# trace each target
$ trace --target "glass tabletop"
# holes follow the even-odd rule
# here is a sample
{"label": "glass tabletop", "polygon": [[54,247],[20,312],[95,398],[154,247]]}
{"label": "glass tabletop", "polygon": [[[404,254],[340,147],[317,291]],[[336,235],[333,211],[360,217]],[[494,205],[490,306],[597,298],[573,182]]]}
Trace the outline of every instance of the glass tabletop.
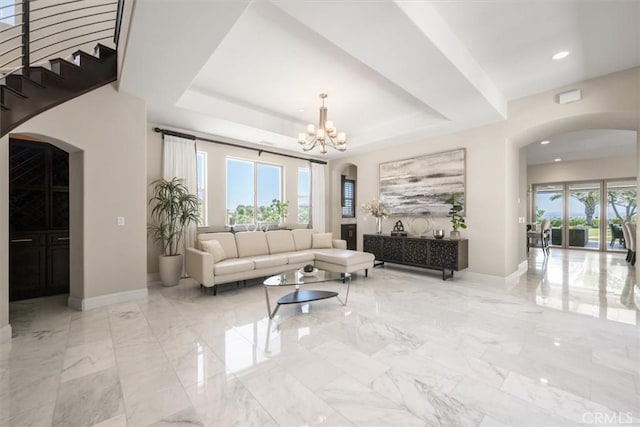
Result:
{"label": "glass tabletop", "polygon": [[268,278],[263,282],[264,286],[289,286],[340,280],[350,278],[351,275],[347,272],[344,276],[338,273],[322,270],[317,270],[317,274],[310,276],[305,276],[298,270],[292,270]]}

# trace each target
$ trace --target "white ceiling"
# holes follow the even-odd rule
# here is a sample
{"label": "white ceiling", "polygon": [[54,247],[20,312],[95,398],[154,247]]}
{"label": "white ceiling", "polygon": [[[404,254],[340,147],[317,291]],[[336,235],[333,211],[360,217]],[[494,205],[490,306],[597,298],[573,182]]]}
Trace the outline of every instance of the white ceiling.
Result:
{"label": "white ceiling", "polygon": [[568,132],[546,138],[550,143],[543,145],[539,141],[529,144],[526,148],[528,166],[551,163],[560,158],[562,162],[578,160],[612,157],[631,156],[636,156],[637,148],[637,136],[635,131],[603,129]]}
{"label": "white ceiling", "polygon": [[[377,0],[352,2],[283,0],[275,2],[268,1],[138,0],[135,5],[119,88],[147,100],[150,121],[301,153],[295,137],[309,123],[318,124],[319,93],[328,92],[329,119],[348,136],[348,151],[343,154],[330,150],[328,158],[395,143],[412,141],[505,119],[507,101],[584,79],[640,65],[640,1],[531,0],[457,1],[405,1]],[[559,50],[572,51],[566,59],[554,62],[550,57]]]}

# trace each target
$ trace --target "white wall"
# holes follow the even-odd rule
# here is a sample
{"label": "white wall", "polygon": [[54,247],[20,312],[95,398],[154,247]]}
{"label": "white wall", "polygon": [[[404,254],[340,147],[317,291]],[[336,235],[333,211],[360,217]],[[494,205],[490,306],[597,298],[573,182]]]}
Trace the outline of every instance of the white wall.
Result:
{"label": "white wall", "polygon": [[[279,165],[284,167],[283,184],[284,189],[283,200],[289,201],[287,223],[296,223],[298,214],[297,199],[298,190],[297,185],[297,178],[298,168],[310,168],[308,161],[264,153],[260,155],[256,151],[196,140],[197,150],[207,152],[207,212],[208,222],[207,226],[213,229],[220,229],[225,226],[226,214],[226,157],[231,157]],[[162,134],[151,131],[155,126],[165,128],[161,125],[148,124],[147,159],[147,182],[149,183],[161,177],[162,141]],[[151,274],[158,271],[158,248],[149,240],[147,254],[147,271]],[[210,139],[242,145],[246,143],[192,131],[171,128],[176,131]],[[150,196],[151,186],[148,186],[148,199]]]}
{"label": "white wall", "polygon": [[[366,153],[358,153],[332,163],[332,184],[334,191],[332,198],[333,232],[339,231],[339,216],[340,196],[335,189],[339,187],[339,176],[346,163],[354,163],[358,168],[357,192],[360,202],[378,197],[379,163],[466,147],[467,162],[466,217],[468,229],[462,231],[463,237],[469,238],[470,258],[469,272],[504,277],[516,271],[519,264],[526,260],[524,246],[525,224],[517,222],[526,206],[526,187],[523,183],[521,147],[554,134],[581,129],[616,129],[639,130],[640,68],[634,68],[517,100],[509,103],[508,119],[502,122],[457,133],[409,143]],[[585,97],[582,101],[564,105],[556,104],[556,94],[568,89],[581,89]],[[366,220],[363,214],[358,213],[358,246],[362,249],[362,234],[374,231],[374,221]],[[452,230],[448,218],[435,220],[435,227]],[[384,223],[383,230],[389,230],[397,218],[391,218]]]}
{"label": "white wall", "polygon": [[[140,99],[114,91],[114,85],[107,85],[45,112],[16,128],[13,132],[33,135],[73,152],[70,158],[71,200],[71,264],[72,276],[71,297],[81,301],[121,292],[146,291],[145,256],[146,214],[146,158],[146,106]],[[0,206],[0,241],[8,242],[8,135],[0,139],[0,199],[4,201]],[[7,323],[8,301],[8,245],[2,244],[0,250],[0,327]],[[117,227],[116,216],[125,216],[126,226]],[[73,216],[83,214],[81,222]],[[73,208],[80,200],[80,209]]]}

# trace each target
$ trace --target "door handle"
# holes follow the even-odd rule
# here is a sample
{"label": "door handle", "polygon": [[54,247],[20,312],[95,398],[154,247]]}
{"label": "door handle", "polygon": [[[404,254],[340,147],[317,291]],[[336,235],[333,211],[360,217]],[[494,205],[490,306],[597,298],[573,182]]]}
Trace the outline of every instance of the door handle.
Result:
{"label": "door handle", "polygon": [[34,240],[30,238],[26,238],[28,239],[15,239],[11,240],[11,243],[16,243],[27,242],[31,242]]}
{"label": "door handle", "polygon": [[60,241],[65,241],[69,240],[69,237],[60,237],[56,239]]}

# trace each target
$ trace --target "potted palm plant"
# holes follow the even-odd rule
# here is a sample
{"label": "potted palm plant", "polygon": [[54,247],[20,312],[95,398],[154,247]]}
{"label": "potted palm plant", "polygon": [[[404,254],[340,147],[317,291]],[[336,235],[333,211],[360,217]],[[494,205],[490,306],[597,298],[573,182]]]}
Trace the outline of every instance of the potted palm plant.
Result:
{"label": "potted palm plant", "polygon": [[459,200],[460,195],[457,193],[452,193],[445,202],[446,203],[451,205],[449,212],[449,216],[451,217],[451,222],[453,227],[453,231],[451,231],[450,236],[453,239],[460,239],[460,233],[459,229],[466,229],[465,219],[460,213],[463,211],[464,207]]}
{"label": "potted palm plant", "polygon": [[153,206],[151,213],[151,223],[148,227],[151,236],[157,244],[161,245],[162,251],[159,260],[160,277],[164,286],[176,286],[180,279],[183,263],[183,255],[179,252],[184,230],[191,223],[198,223],[199,203],[197,197],[189,192],[182,180],[175,177],[170,180],[162,179],[154,181],[153,197],[149,200],[149,204]]}

